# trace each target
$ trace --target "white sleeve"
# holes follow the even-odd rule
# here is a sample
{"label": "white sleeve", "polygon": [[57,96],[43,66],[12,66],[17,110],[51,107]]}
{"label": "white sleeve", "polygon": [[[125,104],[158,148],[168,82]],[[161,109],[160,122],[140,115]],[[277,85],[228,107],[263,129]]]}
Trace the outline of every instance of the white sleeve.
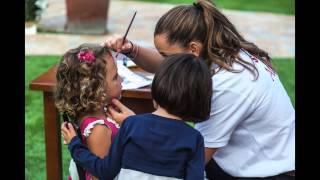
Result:
{"label": "white sleeve", "polygon": [[96,125],[105,125],[104,120],[102,119],[98,119],[100,120],[96,120],[94,121],[89,123],[85,128],[83,134],[87,139],[91,133],[91,129]]}
{"label": "white sleeve", "polygon": [[195,128],[201,133],[204,138],[205,147],[212,148],[217,148],[225,146],[228,142],[233,132],[240,122],[247,117],[248,111],[251,104],[247,97],[233,90],[229,89],[217,90],[217,89],[213,91],[213,96],[211,102],[211,107],[210,118],[203,122],[195,124]]}

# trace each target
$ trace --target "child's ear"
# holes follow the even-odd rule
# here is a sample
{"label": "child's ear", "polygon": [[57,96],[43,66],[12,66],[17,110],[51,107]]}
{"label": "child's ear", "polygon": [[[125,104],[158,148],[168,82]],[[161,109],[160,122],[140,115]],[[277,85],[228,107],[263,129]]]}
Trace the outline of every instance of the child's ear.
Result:
{"label": "child's ear", "polygon": [[152,100],[153,104],[153,106],[156,110],[158,107],[158,105],[155,100]]}
{"label": "child's ear", "polygon": [[199,42],[197,41],[191,41],[188,46],[188,51],[198,57],[200,56],[203,45]]}

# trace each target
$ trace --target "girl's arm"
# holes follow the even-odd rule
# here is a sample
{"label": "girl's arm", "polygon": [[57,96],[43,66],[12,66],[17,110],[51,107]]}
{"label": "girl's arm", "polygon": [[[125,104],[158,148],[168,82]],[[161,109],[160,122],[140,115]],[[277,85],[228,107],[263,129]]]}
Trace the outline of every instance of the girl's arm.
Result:
{"label": "girl's arm", "polygon": [[204,179],[205,166],[204,143],[203,138],[199,136],[197,146],[192,158],[189,161],[187,165],[185,178],[183,179],[187,180]]}
{"label": "girl's arm", "polygon": [[113,149],[116,149],[116,150],[112,150],[112,147],[112,145],[108,156],[106,156],[102,159],[99,157],[90,152],[90,151],[87,147],[83,145],[81,141],[78,137],[74,137],[71,141],[68,147],[69,150],[74,161],[81,166],[91,173],[94,176],[100,179],[111,180],[113,180],[120,171],[121,167],[121,155],[120,151],[118,154],[117,149],[117,147],[114,147]]}
{"label": "girl's arm", "polygon": [[[112,132],[109,128],[104,125],[96,125],[92,128],[91,133],[86,140],[88,149],[94,154],[99,157],[102,158],[106,156],[108,154],[110,146],[111,146],[111,136]],[[93,177],[94,180],[98,179],[94,177]]]}
{"label": "girl's arm", "polygon": [[163,57],[156,49],[140,47],[126,39],[125,40],[124,44],[122,46],[123,37],[119,35],[115,35],[106,39],[104,43],[101,45],[103,45],[117,52],[120,52],[126,54],[131,54],[128,56],[134,56],[130,58],[140,67],[145,70],[149,72],[154,73],[162,61]]}
{"label": "girl's arm", "polygon": [[[93,175],[101,179],[112,180],[120,172],[123,147],[125,140],[124,134],[125,132],[125,127],[121,127],[112,144],[109,151],[108,155],[102,159],[90,152],[90,150],[84,145],[82,143],[80,138],[76,136],[76,132],[70,123],[68,123],[68,129],[64,122],[61,127],[62,134],[66,144],[69,144],[68,148],[74,161],[91,173]],[[124,121],[123,126],[126,124]]]}

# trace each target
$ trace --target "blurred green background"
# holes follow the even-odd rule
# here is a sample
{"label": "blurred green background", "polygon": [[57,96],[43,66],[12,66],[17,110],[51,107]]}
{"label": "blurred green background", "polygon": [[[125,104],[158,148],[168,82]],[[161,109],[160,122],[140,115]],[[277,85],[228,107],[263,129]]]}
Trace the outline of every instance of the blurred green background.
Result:
{"label": "blurred green background", "polygon": [[[215,0],[211,1],[214,2],[219,8],[232,9],[246,11],[257,11],[277,13],[293,15],[295,14],[295,0]],[[138,1],[153,2],[158,3],[162,3],[181,4],[191,4],[196,1],[192,0],[135,0]]]}

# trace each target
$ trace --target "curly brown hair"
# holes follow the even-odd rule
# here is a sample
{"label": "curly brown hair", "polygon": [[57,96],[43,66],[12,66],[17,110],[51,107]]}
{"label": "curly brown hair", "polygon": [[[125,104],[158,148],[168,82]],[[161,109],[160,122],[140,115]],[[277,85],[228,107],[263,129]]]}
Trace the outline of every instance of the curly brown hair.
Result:
{"label": "curly brown hair", "polygon": [[[97,44],[90,44],[86,43],[68,51],[63,55],[59,64],[56,75],[57,83],[55,90],[55,105],[60,113],[68,115],[72,120],[76,121],[78,117],[88,113],[92,113],[101,109],[106,101],[107,100],[106,91],[106,80],[107,73],[106,67],[107,63],[106,59],[112,56],[110,50]],[[88,51],[86,50],[92,51],[95,59],[93,63],[78,60],[78,53],[81,51]]]}

